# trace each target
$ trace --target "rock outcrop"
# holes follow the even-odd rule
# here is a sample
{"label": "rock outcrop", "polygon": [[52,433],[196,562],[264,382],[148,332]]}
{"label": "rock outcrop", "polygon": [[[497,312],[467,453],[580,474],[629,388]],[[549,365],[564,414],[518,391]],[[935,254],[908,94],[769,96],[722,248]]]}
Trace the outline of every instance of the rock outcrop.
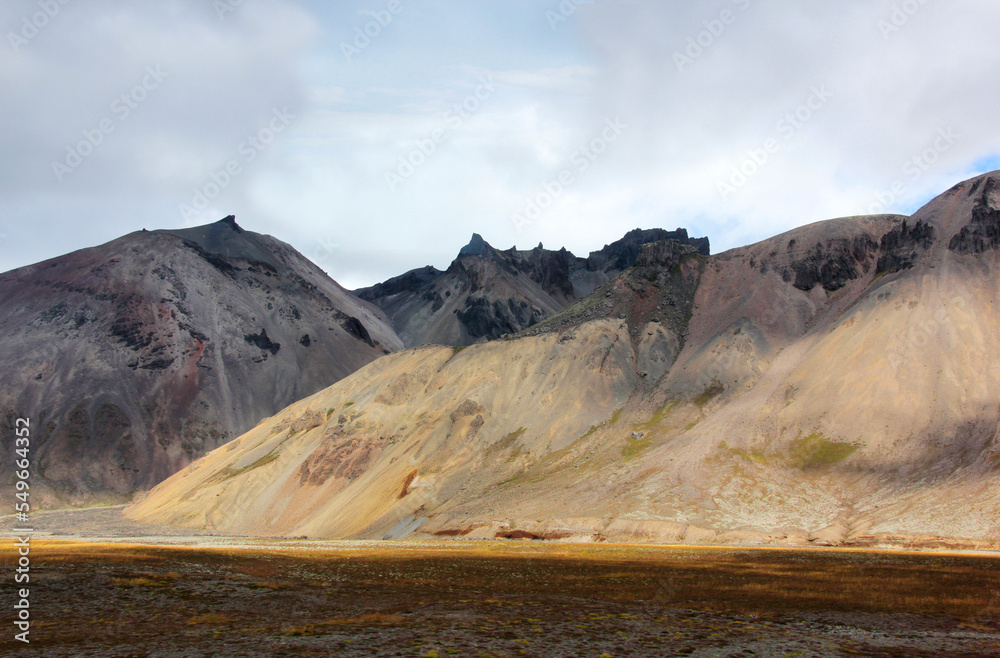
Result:
{"label": "rock outcrop", "polygon": [[993,179],[988,179],[970,187],[967,194],[971,197],[977,195],[969,223],[953,236],[949,244],[950,249],[962,254],[977,254],[1000,248],[1000,182]]}

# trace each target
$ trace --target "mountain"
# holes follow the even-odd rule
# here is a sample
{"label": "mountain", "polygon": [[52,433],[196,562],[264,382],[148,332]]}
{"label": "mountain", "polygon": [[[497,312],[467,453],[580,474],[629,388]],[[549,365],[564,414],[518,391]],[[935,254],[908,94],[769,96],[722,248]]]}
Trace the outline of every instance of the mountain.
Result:
{"label": "mountain", "polygon": [[423,346],[378,359],[353,376],[289,407],[157,487],[126,512],[134,519],[242,533],[343,538],[503,537],[611,541],[869,546],[998,547],[1000,535],[1000,172],[958,184],[912,215],[843,218],[811,224],[749,246],[708,257],[676,241],[643,245],[636,264],[576,304],[512,338],[460,348]]}
{"label": "mountain", "polygon": [[[17,416],[31,419],[33,460],[32,501],[52,505],[122,500],[136,490],[146,489],[253,426],[260,419],[339,380],[402,344],[379,309],[355,298],[286,243],[242,229],[231,216],[213,224],[185,229],[135,232],[108,243],[0,274],[0,375],[6,384],[0,392],[0,418],[11,437]],[[4,473],[12,474],[13,447],[3,452]]]}
{"label": "mountain", "polygon": [[668,239],[691,245],[705,255],[709,253],[708,238],[689,238],[686,230],[635,229],[622,238],[585,258],[577,257],[564,249],[557,251],[545,250],[540,243],[534,250],[520,251],[514,248],[502,252],[494,248],[476,233],[445,272],[429,266],[411,271],[371,287],[354,291],[358,296],[381,307],[389,317],[394,328],[408,347],[430,343],[464,346],[518,332],[568,307],[634,264],[643,244]]}

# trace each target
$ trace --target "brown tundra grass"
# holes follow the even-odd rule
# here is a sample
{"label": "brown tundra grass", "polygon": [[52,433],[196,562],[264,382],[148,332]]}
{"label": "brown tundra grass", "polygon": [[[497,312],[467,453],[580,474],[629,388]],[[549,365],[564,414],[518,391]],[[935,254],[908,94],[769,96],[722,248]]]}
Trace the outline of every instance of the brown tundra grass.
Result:
{"label": "brown tundra grass", "polygon": [[[278,650],[266,642],[319,642],[316,656],[332,646],[351,650],[355,642],[384,643],[386,651],[402,642],[401,655],[424,655],[432,651],[470,655],[620,655],[613,649],[627,642],[648,643],[649,651],[624,655],[657,655],[658,641],[687,642],[671,651],[713,647],[734,634],[771,633],[777,626],[818,614],[853,619],[896,619],[886,628],[915,633],[921,628],[983,634],[973,652],[1000,650],[1000,558],[991,555],[839,549],[762,549],[564,544],[536,541],[451,541],[354,545],[347,543],[304,549],[264,541],[255,549],[195,548],[32,541],[33,643],[40,655],[72,655],[83,645],[96,652],[137,645],[153,652],[180,647],[199,651],[217,641],[227,651],[244,641],[247,652]],[[846,654],[871,650],[859,640],[844,639],[836,646]],[[9,571],[17,557],[12,542],[0,549],[0,560]],[[7,600],[13,597],[12,578],[2,586]],[[503,650],[476,652],[472,647],[501,646]],[[899,655],[937,655],[903,650]],[[11,645],[0,637],[0,654]]]}

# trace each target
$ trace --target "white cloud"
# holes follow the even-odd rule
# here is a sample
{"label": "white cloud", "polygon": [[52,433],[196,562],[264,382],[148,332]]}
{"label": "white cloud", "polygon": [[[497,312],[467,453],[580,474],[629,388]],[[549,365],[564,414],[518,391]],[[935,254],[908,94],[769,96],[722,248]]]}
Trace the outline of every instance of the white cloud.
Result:
{"label": "white cloud", "polygon": [[513,70],[509,71],[499,71],[492,74],[499,83],[547,91],[578,93],[593,91],[593,85],[592,80],[598,72],[594,67],[578,66],[573,65],[559,68],[547,68],[534,71]]}
{"label": "white cloud", "polygon": [[[95,243],[146,226],[179,225],[178,204],[190,200],[192,188],[230,158],[242,139],[259,130],[275,107],[297,108],[303,100],[295,66],[316,31],[312,17],[294,5],[276,0],[244,3],[220,20],[211,3],[183,0],[140,4],[98,0],[68,4],[39,34],[18,49],[0,47],[0,123],[8,128],[0,132],[0,191],[3,197],[1,224],[10,237],[0,257],[1,269]],[[37,2],[4,2],[0,25],[17,25],[21,17],[38,11]],[[51,231],[61,219],[39,216],[42,207],[71,219],[86,230]],[[53,162],[69,167],[57,174]],[[146,208],[137,217],[134,208]]]}
{"label": "white cloud", "polygon": [[[953,4],[927,3],[885,38],[879,22],[891,20],[894,3],[850,1],[832,4],[782,2],[722,3],[677,8],[672,4],[645,2],[626,7],[602,6],[583,13],[585,34],[602,58],[598,61],[605,73],[595,98],[595,115],[620,114],[636,126],[622,146],[637,166],[608,174],[620,180],[623,199],[652,195],[662,215],[682,223],[694,213],[705,217],[700,227],[711,235],[716,246],[731,246],[814,220],[868,211],[880,190],[902,178],[907,191],[885,209],[894,212],[944,190],[956,178],[969,174],[969,163],[1000,151],[1000,128],[993,119],[1000,91],[985,83],[1000,64],[1000,50],[990,28],[1000,16],[996,3],[967,0]],[[736,192],[723,198],[717,183],[771,137],[780,147]],[[906,173],[903,163],[932,145],[939,130],[951,127],[963,135],[917,178]],[[790,136],[780,130],[778,122],[806,101],[814,87],[826,85],[833,96]],[[726,8],[733,18],[720,32],[716,20]],[[696,56],[678,69],[676,54]],[[706,45],[688,50],[689,38]],[[661,180],[659,193],[652,183]]]}
{"label": "white cloud", "polygon": [[[140,228],[180,224],[178,206],[218,168],[239,155],[240,142],[265,127],[274,108],[287,106],[296,119],[205,211],[205,222],[233,212],[244,225],[289,241],[350,287],[368,284],[428,263],[444,267],[475,230],[499,247],[543,244],[586,254],[638,226],[686,227],[711,238],[714,250],[754,241],[806,222],[867,211],[898,181],[904,183],[885,210],[907,210],[1000,155],[1000,128],[995,119],[1000,93],[993,81],[1000,62],[995,36],[1000,6],[988,0],[923,3],[913,15],[893,16],[894,1],[845,0],[834,4],[768,0],[671,3],[645,2],[583,4],[553,31],[544,14],[556,4],[436,2],[409,6],[356,61],[346,62],[337,45],[363,15],[317,2],[247,1],[221,22],[207,3],[185,0],[137,5],[98,0],[73,4],[16,56],[0,48],[0,121],[17,128],[0,133],[0,232],[9,235],[0,247],[0,270],[91,244]],[[108,112],[112,100],[138,83],[149,65],[160,65],[171,74],[62,185],[52,176],[51,162]],[[518,230],[511,219],[566,169],[574,175],[536,220]],[[393,193],[384,177],[437,131],[446,136]],[[606,121],[617,119],[628,127],[580,172],[573,155],[599,138]],[[778,147],[733,193],[722,195],[718,186],[769,143]],[[482,76],[496,83],[455,125],[454,107],[475,95]],[[16,25],[33,1],[4,3],[0,25]],[[823,87],[831,93],[802,120],[786,120]],[[930,150],[935,161],[915,176],[907,161]],[[940,129],[960,134],[946,149],[934,149]],[[385,3],[371,0],[358,11],[379,10]]]}

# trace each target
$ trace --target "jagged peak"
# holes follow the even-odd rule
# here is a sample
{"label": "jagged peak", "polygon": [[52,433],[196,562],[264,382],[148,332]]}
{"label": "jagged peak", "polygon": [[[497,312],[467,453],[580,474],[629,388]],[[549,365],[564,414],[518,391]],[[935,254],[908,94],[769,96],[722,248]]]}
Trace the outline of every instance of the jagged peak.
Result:
{"label": "jagged peak", "polygon": [[218,221],[214,223],[224,225],[229,227],[238,233],[244,232],[244,229],[237,224],[235,217],[235,215],[229,215]]}
{"label": "jagged peak", "polygon": [[469,243],[459,251],[459,256],[472,255],[485,255],[493,248],[477,233],[473,233]]}

